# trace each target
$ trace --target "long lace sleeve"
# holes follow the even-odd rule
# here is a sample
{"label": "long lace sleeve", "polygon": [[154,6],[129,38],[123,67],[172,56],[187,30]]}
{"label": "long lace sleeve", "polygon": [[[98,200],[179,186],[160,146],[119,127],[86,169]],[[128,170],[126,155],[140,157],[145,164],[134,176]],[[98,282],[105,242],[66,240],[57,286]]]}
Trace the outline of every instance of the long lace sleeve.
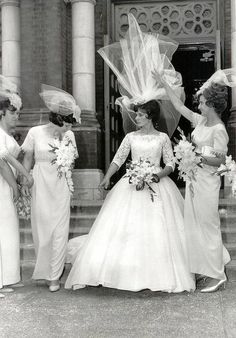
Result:
{"label": "long lace sleeve", "polygon": [[173,168],[174,171],[175,166],[174,161],[174,157],[172,148],[170,139],[169,138],[166,133],[165,135],[164,133],[164,138],[162,150],[163,160],[166,166],[169,166]]}
{"label": "long lace sleeve", "polygon": [[114,157],[112,161],[114,163],[119,167],[124,163],[127,157],[128,156],[131,149],[129,135],[128,133],[123,140]]}
{"label": "long lace sleeve", "polygon": [[0,132],[0,159],[5,159],[5,156],[9,153],[6,145],[6,135],[2,132]]}
{"label": "long lace sleeve", "polygon": [[25,152],[33,152],[34,150],[34,138],[33,131],[34,130],[30,129],[27,134],[25,139],[21,147],[21,149]]}

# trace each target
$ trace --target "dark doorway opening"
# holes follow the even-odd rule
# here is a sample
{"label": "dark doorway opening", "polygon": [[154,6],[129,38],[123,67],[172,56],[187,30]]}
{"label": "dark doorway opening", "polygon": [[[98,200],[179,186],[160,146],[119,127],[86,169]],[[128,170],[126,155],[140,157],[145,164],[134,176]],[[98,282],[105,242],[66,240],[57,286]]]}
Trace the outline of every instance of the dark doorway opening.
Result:
{"label": "dark doorway opening", "polygon": [[[198,107],[197,100],[195,95],[198,90],[202,85],[215,71],[215,52],[214,45],[189,45],[187,46],[180,46],[174,55],[173,54],[172,62],[176,70],[181,73],[183,80],[183,84],[185,91],[186,98],[185,103],[187,107],[195,112],[198,112]],[[180,118],[179,126],[184,132],[187,137],[192,131],[191,125],[189,121],[183,117]],[[170,176],[175,182],[179,187],[184,187],[185,183],[181,180],[178,179],[178,172],[176,169]],[[172,137],[172,141],[175,138],[179,138],[179,132],[176,130]]]}

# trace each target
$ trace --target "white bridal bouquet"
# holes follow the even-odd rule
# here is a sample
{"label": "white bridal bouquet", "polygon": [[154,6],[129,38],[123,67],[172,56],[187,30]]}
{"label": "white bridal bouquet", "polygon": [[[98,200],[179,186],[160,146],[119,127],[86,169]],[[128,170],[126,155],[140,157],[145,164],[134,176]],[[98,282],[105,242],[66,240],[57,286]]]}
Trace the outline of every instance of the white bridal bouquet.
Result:
{"label": "white bridal bouquet", "polygon": [[58,176],[61,178],[64,174],[71,194],[73,194],[74,190],[73,182],[72,177],[72,170],[74,162],[77,156],[77,151],[71,140],[68,135],[65,134],[61,141],[59,138],[55,138],[53,144],[48,145],[52,148],[48,151],[55,154],[56,158],[51,161],[51,164],[56,165],[57,165]]}
{"label": "white bridal bouquet", "polygon": [[188,141],[184,134],[182,130],[179,129],[181,135],[181,139],[178,144],[174,147],[175,159],[175,163],[177,164],[179,172],[179,177],[183,179],[186,182],[190,182],[190,184],[192,180],[195,180],[195,176],[199,167],[201,167],[201,158],[197,152],[195,151],[195,147],[192,143]]}
{"label": "white bridal bouquet", "polygon": [[154,196],[156,196],[156,192],[154,191],[150,185],[150,184],[154,182],[158,183],[159,179],[157,175],[155,165],[148,160],[149,159],[144,159],[140,158],[139,160],[135,161],[131,161],[127,163],[126,168],[126,173],[124,177],[129,177],[129,184],[135,185],[136,186],[136,190],[139,191],[144,189],[145,185],[148,187],[150,194],[152,202],[154,201]]}
{"label": "white bridal bouquet", "polygon": [[221,164],[219,168],[213,173],[220,176],[227,176],[232,186],[232,193],[235,198],[236,196],[236,164],[234,160],[232,160],[232,155],[228,155],[230,156],[226,156],[226,159],[225,164]]}

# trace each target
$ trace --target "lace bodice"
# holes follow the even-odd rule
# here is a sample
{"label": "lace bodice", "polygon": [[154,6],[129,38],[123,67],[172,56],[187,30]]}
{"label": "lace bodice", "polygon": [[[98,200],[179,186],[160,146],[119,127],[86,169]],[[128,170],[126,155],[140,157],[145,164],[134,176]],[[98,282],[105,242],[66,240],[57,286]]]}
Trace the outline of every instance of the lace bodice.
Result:
{"label": "lace bodice", "polygon": [[212,155],[217,153],[226,154],[228,149],[227,146],[229,140],[228,135],[225,128],[223,124],[219,123],[215,125],[210,127],[206,126],[206,118],[198,114],[193,113],[193,119],[192,123],[195,128],[192,133],[192,138],[193,142],[197,145],[197,150],[203,154],[210,151]]}
{"label": "lace bodice", "polygon": [[125,161],[131,150],[132,160],[139,160],[140,158],[144,159],[148,159],[158,167],[160,166],[160,161],[163,156],[164,165],[170,166],[174,169],[174,158],[172,149],[171,142],[167,134],[159,132],[159,133],[151,135],[143,135],[139,131],[135,132],[132,132],[126,135],[112,161],[120,167]]}
{"label": "lace bodice", "polygon": [[18,157],[20,151],[20,147],[14,138],[6,133],[3,129],[0,128],[0,159],[5,157],[7,153],[9,153],[16,158]]}
{"label": "lace bodice", "polygon": [[[42,126],[37,126],[30,129],[22,145],[22,148],[24,152],[33,152],[34,156],[35,162],[50,162],[55,158],[55,154],[51,152],[48,151],[52,148],[50,148],[49,144],[53,144],[53,140],[55,139],[55,136],[51,135],[48,130],[47,125],[40,125]],[[70,138],[75,146],[76,146],[75,138],[73,132],[69,130],[66,133]]]}

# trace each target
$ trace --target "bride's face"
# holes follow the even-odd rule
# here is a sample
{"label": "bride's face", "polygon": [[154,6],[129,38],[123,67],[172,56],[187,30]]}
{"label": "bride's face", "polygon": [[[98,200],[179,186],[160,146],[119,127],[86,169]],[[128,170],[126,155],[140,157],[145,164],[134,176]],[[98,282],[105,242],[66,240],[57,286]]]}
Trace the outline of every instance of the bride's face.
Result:
{"label": "bride's face", "polygon": [[143,109],[138,109],[137,113],[136,114],[135,120],[137,124],[138,127],[141,128],[145,126],[151,122],[149,118],[148,120],[148,116],[145,110]]}
{"label": "bride's face", "polygon": [[206,99],[202,94],[199,99],[199,103],[198,108],[200,111],[202,116],[208,117],[207,116],[212,109],[212,108],[206,105]]}

